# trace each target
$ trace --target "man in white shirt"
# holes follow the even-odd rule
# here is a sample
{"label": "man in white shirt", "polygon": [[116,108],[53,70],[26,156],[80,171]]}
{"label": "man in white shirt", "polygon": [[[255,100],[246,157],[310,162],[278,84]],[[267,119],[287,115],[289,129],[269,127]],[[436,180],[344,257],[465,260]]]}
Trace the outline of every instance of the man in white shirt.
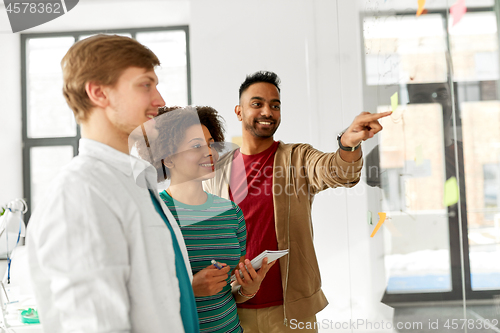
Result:
{"label": "man in white shirt", "polygon": [[196,307],[191,287],[191,270],[183,238],[175,220],[159,198],[156,189],[156,171],[152,166],[129,155],[129,137],[133,130],[142,125],[148,130],[148,135],[155,134],[152,118],[158,114],[157,108],[165,104],[156,87],[158,80],[154,70],[160,61],[150,50],[131,38],[116,36],[97,35],[78,42],[72,46],[62,61],[64,83],[63,93],[81,128],[82,137],[78,156],[62,169],[29,221],[27,241],[30,269],[41,321],[45,332],[199,332]]}

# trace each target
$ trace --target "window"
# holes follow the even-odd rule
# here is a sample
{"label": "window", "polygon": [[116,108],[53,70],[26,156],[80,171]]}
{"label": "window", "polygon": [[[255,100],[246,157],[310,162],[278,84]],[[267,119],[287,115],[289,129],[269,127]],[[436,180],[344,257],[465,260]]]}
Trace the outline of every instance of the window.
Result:
{"label": "window", "polygon": [[[484,208],[486,213],[489,210],[497,210],[500,206],[498,202],[499,198],[498,194],[499,190],[500,170],[500,164],[483,164],[484,194]],[[485,214],[485,218],[491,220],[493,219],[493,213],[488,213],[490,214]]]}
{"label": "window", "polygon": [[[493,1],[467,2],[467,12],[459,23],[453,27],[449,14],[450,2],[438,1],[428,4],[426,14],[416,18],[414,10],[406,10],[407,1],[377,2],[375,10],[363,13],[364,63],[364,109],[382,111],[390,110],[390,97],[397,92],[399,97],[397,109],[391,116],[380,120],[384,128],[379,137],[375,167],[380,167],[381,208],[387,213],[388,226],[385,230],[385,261],[388,281],[383,303],[390,304],[413,302],[476,299],[491,299],[500,289],[500,201],[499,170],[500,125],[498,28],[498,7],[493,7]],[[459,204],[445,206],[444,182],[452,177],[458,179]],[[385,6],[387,11],[379,10]]]}
{"label": "window", "polygon": [[[62,75],[60,61],[70,47],[77,41],[102,32],[97,31],[38,34],[22,34],[22,83],[23,163],[24,196],[27,201],[29,209],[26,215],[26,221],[36,207],[51,181],[57,174],[61,167],[68,163],[78,152],[78,142],[80,138],[80,131],[74,119],[73,113],[67,105],[62,93]],[[187,105],[191,103],[190,88],[189,46],[188,26],[177,27],[113,30],[104,33],[128,36],[137,40],[151,49],[159,58],[161,66],[155,70],[159,79],[158,89],[166,102],[172,105]]]}

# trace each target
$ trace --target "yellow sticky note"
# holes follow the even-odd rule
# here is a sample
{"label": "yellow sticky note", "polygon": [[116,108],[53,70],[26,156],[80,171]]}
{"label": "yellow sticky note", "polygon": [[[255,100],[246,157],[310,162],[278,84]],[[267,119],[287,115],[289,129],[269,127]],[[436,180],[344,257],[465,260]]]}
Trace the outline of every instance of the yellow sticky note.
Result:
{"label": "yellow sticky note", "polygon": [[423,13],[425,4],[426,2],[426,0],[418,0],[418,9],[416,15],[417,17],[421,15]]}
{"label": "yellow sticky note", "polygon": [[459,198],[459,190],[457,182],[457,180],[455,177],[451,177],[445,182],[444,195],[444,205],[445,207],[453,205],[457,203]]}
{"label": "yellow sticky note", "polygon": [[422,165],[424,160],[423,153],[423,147],[420,145],[418,145],[415,150],[415,160],[416,166]]}
{"label": "yellow sticky note", "polygon": [[395,112],[398,106],[398,93],[396,92],[393,96],[392,94],[391,100],[392,112]]}
{"label": "yellow sticky note", "polygon": [[380,218],[380,219],[372,233],[370,237],[374,237],[374,236],[380,228],[384,222],[386,218],[386,213],[383,213],[379,212],[378,214]]}

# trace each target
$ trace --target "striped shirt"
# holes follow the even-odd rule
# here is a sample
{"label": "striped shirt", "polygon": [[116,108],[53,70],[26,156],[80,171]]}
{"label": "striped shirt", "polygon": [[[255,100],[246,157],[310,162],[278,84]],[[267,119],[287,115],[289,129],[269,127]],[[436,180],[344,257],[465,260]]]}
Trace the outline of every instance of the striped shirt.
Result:
{"label": "striped shirt", "polygon": [[[173,199],[167,192],[163,191],[160,196],[174,216],[181,229],[189,255],[193,275],[210,265],[212,259],[230,266],[232,271],[240,261],[240,257],[246,254],[246,226],[242,212],[238,206],[231,201],[207,193],[207,201],[201,205],[187,205]],[[210,296],[196,297],[196,302],[200,324],[200,332],[243,332],[239,320],[235,301],[231,291],[230,279],[228,274],[227,284],[219,294]]]}

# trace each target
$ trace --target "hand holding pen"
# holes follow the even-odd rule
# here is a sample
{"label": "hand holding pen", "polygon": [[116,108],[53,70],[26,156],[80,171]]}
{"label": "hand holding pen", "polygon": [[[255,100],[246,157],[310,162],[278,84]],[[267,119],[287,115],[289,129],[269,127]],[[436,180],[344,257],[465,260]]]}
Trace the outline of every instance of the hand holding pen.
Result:
{"label": "hand holding pen", "polygon": [[220,270],[224,267],[223,266],[213,259],[211,261],[212,266],[213,264],[214,266],[215,267]]}
{"label": "hand holding pen", "polygon": [[227,285],[227,280],[230,267],[226,265],[228,264],[215,262],[215,263],[205,268],[194,275],[192,284],[194,295],[199,297],[202,296],[209,296],[214,295],[218,293]]}

